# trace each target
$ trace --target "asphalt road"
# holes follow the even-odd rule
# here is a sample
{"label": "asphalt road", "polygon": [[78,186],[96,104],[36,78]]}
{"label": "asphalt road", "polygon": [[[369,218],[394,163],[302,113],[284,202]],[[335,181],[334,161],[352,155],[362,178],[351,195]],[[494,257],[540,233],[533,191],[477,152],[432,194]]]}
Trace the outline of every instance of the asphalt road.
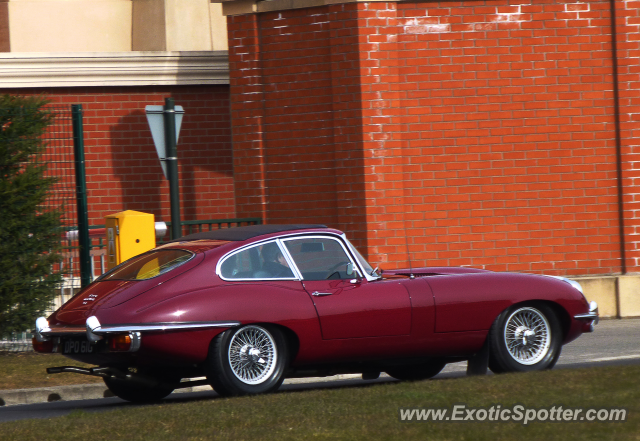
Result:
{"label": "asphalt road", "polygon": [[[628,320],[609,320],[601,321],[594,333],[583,335],[575,341],[563,347],[563,352],[555,369],[568,369],[621,364],[640,364],[640,319],[630,319]],[[80,410],[87,412],[102,412],[120,408],[137,406],[116,398],[105,398],[92,400],[64,401],[25,405],[9,406],[0,408],[0,422],[28,419],[58,417]],[[383,375],[380,379],[366,382],[360,379],[346,379],[336,380],[331,378],[304,383],[284,384],[280,390],[302,390],[338,387],[357,387],[366,384],[396,381]],[[190,393],[172,394],[164,402],[180,402],[215,399],[217,395],[213,390]],[[449,364],[435,379],[465,376],[466,363]]]}

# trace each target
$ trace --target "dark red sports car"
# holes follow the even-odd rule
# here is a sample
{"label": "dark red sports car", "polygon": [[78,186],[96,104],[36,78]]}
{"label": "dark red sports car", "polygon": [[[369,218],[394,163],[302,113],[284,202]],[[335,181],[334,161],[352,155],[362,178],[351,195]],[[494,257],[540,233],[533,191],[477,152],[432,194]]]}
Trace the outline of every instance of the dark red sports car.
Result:
{"label": "dark red sports car", "polygon": [[[52,368],[48,372],[75,372],[102,377],[113,394],[130,401],[158,400],[177,388],[207,382],[221,395],[253,394],[276,390],[286,377],[320,376],[341,373],[362,373],[364,378],[376,378],[382,371],[400,380],[426,379],[437,374],[447,363],[468,360],[470,372],[482,373],[488,367],[495,372],[526,371],[552,368],[558,359],[562,345],[591,330],[598,319],[597,304],[587,302],[578,283],[566,279],[530,274],[500,273],[468,268],[421,268],[379,271],[372,268],[341,232],[321,225],[261,225],[218,230],[187,236],[130,259],[100,277],[48,318],[37,319],[34,346],[39,352],[59,352],[75,360],[96,365],[92,370],[68,366]],[[188,381],[205,375],[208,380]]]}

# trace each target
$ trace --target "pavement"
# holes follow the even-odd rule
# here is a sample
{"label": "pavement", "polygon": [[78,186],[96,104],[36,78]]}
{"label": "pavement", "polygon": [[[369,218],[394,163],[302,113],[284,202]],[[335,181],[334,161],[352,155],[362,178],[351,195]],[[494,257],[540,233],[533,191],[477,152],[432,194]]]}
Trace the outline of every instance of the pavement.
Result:
{"label": "pavement", "polygon": [[[596,326],[596,332],[584,334],[577,340],[564,346],[557,368],[568,368],[614,364],[640,364],[640,340],[635,337],[640,334],[640,319],[623,319],[621,320],[603,320]],[[49,387],[30,389],[0,390],[0,407],[16,405],[78,400],[99,399],[114,396],[103,383],[78,385]],[[326,383],[336,381],[362,379],[360,374],[348,374],[329,377],[300,378],[286,379],[284,384]],[[466,362],[448,364],[438,377],[443,378],[450,376],[464,376],[466,371]],[[211,386],[199,386],[175,390],[174,394],[178,394],[191,392],[212,391]],[[380,377],[388,377],[385,373]]]}
{"label": "pavement", "polygon": [[[43,403],[61,401],[83,400],[115,397],[103,383],[97,383],[95,384],[86,384],[37,388],[8,390],[0,390],[0,407],[17,405]],[[330,377],[324,377],[287,379],[283,384],[296,384],[318,382],[324,382],[340,380],[357,379],[361,378],[361,374],[349,374],[347,375],[338,375]],[[196,386],[178,389],[172,393],[176,394],[193,392],[210,391],[213,389],[209,386]]]}

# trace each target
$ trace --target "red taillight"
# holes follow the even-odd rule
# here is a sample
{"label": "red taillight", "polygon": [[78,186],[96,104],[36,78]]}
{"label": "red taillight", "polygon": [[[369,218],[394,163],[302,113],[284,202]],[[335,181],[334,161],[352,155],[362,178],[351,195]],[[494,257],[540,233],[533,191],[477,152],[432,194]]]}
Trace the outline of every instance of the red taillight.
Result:
{"label": "red taillight", "polygon": [[116,335],[109,338],[109,349],[112,351],[121,351],[126,352],[131,350],[132,343],[132,339],[130,335]]}
{"label": "red taillight", "polygon": [[38,341],[36,337],[32,337],[32,344],[35,352],[46,353],[50,353],[54,352],[54,348],[55,346],[53,341],[51,340],[42,342]]}

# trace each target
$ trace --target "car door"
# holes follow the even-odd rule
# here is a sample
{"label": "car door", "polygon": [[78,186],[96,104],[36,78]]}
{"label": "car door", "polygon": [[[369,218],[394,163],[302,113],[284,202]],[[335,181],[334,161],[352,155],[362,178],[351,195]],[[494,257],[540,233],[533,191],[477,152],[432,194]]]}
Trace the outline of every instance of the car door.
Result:
{"label": "car door", "polygon": [[409,335],[411,328],[411,305],[409,293],[398,281],[367,281],[358,274],[355,263],[342,242],[338,238],[323,236],[302,237],[282,241],[302,278],[304,288],[313,300],[320,321],[322,336],[324,340]]}

